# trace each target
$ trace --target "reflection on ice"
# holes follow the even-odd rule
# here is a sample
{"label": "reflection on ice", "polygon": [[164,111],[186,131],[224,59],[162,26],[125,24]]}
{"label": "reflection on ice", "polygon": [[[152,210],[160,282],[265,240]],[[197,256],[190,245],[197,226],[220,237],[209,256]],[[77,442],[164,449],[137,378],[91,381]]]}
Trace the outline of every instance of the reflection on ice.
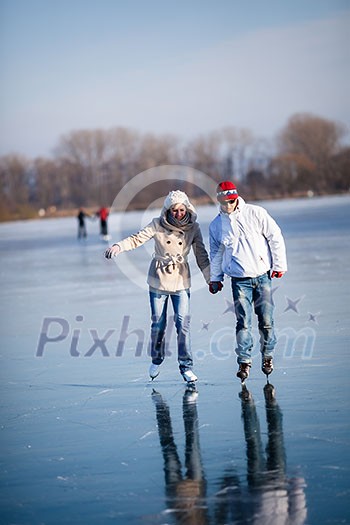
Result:
{"label": "reflection on ice", "polygon": [[174,438],[169,408],[167,404],[159,393],[154,390],[152,396],[155,406],[160,443],[163,456],[168,512],[173,512],[177,523],[188,524],[204,525],[208,522],[205,502],[206,486],[200,452],[197,409],[195,400],[198,393],[186,390],[183,397],[183,416],[186,443],[185,458],[186,475],[182,476],[182,468]]}
{"label": "reflection on ice", "polygon": [[250,392],[244,386],[240,395],[242,403],[242,417],[246,444],[247,466],[247,476],[249,496],[242,507],[244,520],[250,523],[266,524],[271,523],[284,523],[292,525],[302,525],[306,518],[306,502],[304,490],[305,484],[304,479],[287,479],[286,474],[286,453],[284,445],[282,417],[282,412],[276,400],[273,385],[267,383],[264,388],[267,429],[267,436],[266,455],[264,454],[260,428],[260,424],[253,398]]}
{"label": "reflection on ice", "polygon": [[253,397],[244,384],[240,393],[242,419],[246,446],[247,468],[246,485],[243,481],[245,477],[234,468],[226,470],[219,480],[220,488],[212,498],[208,497],[206,492],[207,484],[200,450],[198,417],[196,402],[196,394],[186,391],[183,397],[183,418],[185,434],[185,464],[186,472],[184,476],[173,432],[169,406],[158,391],[153,390],[152,397],[155,406],[158,430],[164,465],[167,508],[165,512],[173,514],[176,523],[186,525],[208,525],[213,522],[220,525],[230,523],[234,524],[285,525],[304,525],[307,515],[304,478],[288,478],[286,471],[286,452],[284,444],[282,412],[277,402],[273,385],[267,383],[264,388],[265,407],[267,427],[267,445],[264,453],[259,419]]}

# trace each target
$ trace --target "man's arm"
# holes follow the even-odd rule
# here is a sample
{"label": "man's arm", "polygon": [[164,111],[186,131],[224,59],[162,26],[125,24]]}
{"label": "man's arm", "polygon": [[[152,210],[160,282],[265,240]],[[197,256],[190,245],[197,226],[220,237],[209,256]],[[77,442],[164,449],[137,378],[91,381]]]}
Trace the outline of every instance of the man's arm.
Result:
{"label": "man's arm", "polygon": [[192,247],[196,260],[198,266],[202,272],[205,279],[208,284],[210,280],[210,264],[208,254],[204,244],[202,235],[199,225],[193,240]]}
{"label": "man's arm", "polygon": [[213,282],[221,282],[224,278],[224,274],[222,268],[222,262],[224,251],[224,246],[221,242],[221,233],[216,220],[216,222],[210,224],[209,231],[210,258],[210,267],[211,265],[210,280]]}
{"label": "man's arm", "polygon": [[281,275],[277,275],[282,273],[282,275],[287,271],[287,264],[286,249],[284,239],[280,228],[275,221],[266,211],[263,220],[263,234],[268,242],[272,258],[272,274],[277,274],[274,277],[281,276]]}

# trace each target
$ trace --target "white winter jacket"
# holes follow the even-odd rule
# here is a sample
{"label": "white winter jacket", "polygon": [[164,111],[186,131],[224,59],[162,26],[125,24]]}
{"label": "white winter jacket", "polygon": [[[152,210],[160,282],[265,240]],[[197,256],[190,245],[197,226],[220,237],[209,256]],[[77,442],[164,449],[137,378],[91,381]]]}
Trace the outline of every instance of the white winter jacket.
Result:
{"label": "white winter jacket", "polygon": [[257,277],[264,274],[269,270],[283,272],[287,271],[287,265],[285,245],[280,228],[264,208],[256,205],[247,204],[240,196],[238,206],[234,212],[230,214],[221,211],[211,223],[209,227],[211,270],[211,281],[222,281],[225,274],[231,277]]}

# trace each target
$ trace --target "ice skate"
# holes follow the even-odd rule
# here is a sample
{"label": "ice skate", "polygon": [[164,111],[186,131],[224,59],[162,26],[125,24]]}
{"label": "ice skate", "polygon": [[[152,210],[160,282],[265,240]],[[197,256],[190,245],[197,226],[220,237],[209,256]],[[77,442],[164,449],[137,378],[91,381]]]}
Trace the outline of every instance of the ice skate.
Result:
{"label": "ice skate", "polygon": [[160,365],[157,365],[152,363],[150,366],[149,370],[149,374],[150,378],[152,381],[159,375],[160,371]]}
{"label": "ice skate", "polygon": [[250,364],[246,363],[240,363],[238,372],[237,372],[236,376],[241,379],[242,384],[244,384],[245,380],[249,377],[250,368]]}
{"label": "ice skate", "polygon": [[273,360],[272,357],[264,357],[262,363],[262,372],[268,377],[272,372],[274,368],[273,364]]}

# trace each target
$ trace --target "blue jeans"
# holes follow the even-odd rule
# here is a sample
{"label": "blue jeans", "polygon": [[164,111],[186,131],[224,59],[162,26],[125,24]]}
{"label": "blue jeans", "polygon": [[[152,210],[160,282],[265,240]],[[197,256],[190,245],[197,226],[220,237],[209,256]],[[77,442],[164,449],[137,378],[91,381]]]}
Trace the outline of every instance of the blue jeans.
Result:
{"label": "blue jeans", "polygon": [[182,373],[192,368],[193,363],[191,351],[190,338],[190,290],[188,289],[175,292],[166,292],[158,290],[150,289],[149,293],[152,319],[151,330],[151,351],[152,363],[159,365],[163,362],[165,355],[165,334],[167,322],[167,311],[169,296],[173,305],[174,315],[174,319],[177,335],[177,339],[178,361],[181,374]]}
{"label": "blue jeans", "polygon": [[267,273],[255,278],[231,278],[232,290],[237,321],[236,328],[236,336],[237,346],[236,351],[238,363],[246,363],[251,364],[251,351],[253,347],[252,328],[252,319],[253,309],[258,318],[258,324],[260,336],[260,350],[263,357],[273,357],[275,345],[277,341],[274,330],[274,323],[273,319],[274,305],[272,295],[271,279],[269,273]]}

